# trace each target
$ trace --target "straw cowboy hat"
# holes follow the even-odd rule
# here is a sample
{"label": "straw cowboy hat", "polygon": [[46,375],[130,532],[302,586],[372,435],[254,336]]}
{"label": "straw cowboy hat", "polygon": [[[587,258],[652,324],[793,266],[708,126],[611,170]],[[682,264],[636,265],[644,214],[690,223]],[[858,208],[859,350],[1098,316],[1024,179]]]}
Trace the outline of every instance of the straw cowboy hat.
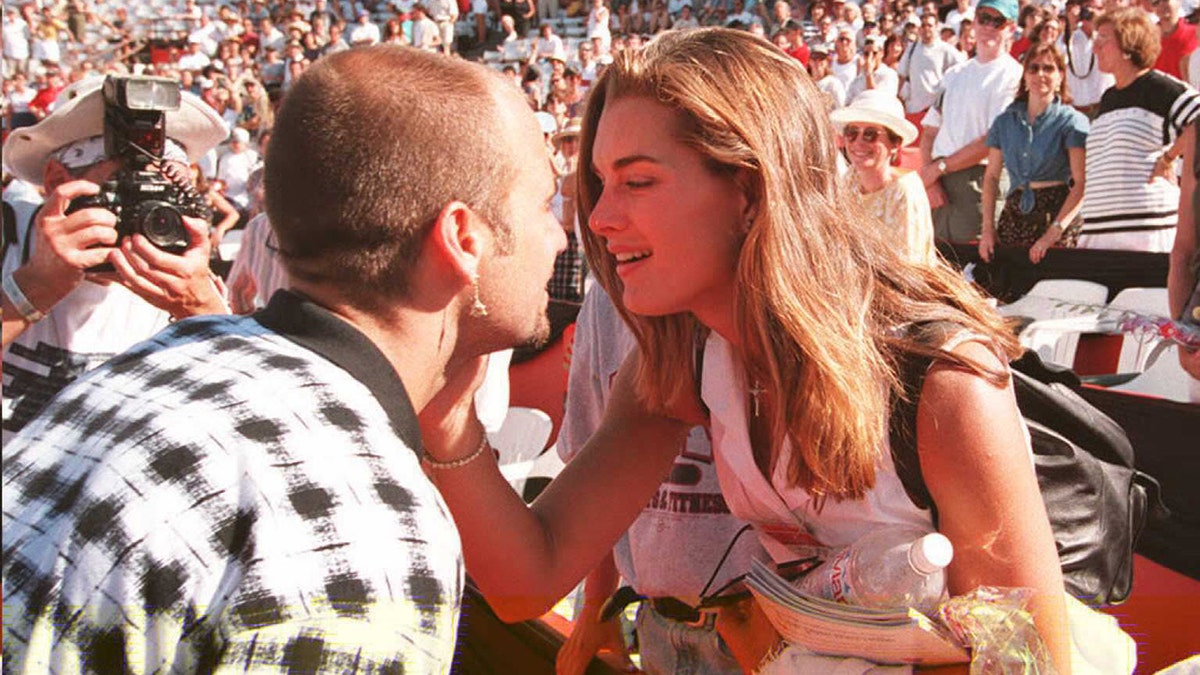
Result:
{"label": "straw cowboy hat", "polygon": [[564,127],[553,136],[552,141],[557,149],[563,139],[573,137],[578,138],[581,134],[582,121],[580,117],[571,117]]}
{"label": "straw cowboy hat", "polygon": [[846,125],[855,123],[878,125],[891,131],[901,138],[902,145],[909,145],[917,139],[919,132],[915,125],[905,119],[902,106],[898,98],[883,91],[871,89],[863,92],[846,107],[833,111],[829,117],[840,134]]}
{"label": "straw cowboy hat", "polygon": [[[104,103],[102,95],[103,78],[89,78],[74,89],[69,88],[60,94],[55,111],[36,125],[19,129],[11,133],[3,147],[4,162],[16,177],[34,184],[41,184],[46,166],[52,153],[72,143],[104,135]],[[197,161],[211,149],[226,139],[229,133],[228,128],[219,115],[201,99],[187,92],[182,92],[180,109],[166,112],[166,135],[184,148],[190,161]]]}

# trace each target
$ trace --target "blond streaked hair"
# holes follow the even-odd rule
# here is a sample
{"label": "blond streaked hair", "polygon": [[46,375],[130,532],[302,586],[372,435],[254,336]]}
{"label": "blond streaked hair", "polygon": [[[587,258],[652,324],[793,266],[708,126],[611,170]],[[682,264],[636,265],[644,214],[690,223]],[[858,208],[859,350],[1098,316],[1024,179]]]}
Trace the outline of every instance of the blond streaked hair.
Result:
{"label": "blond streaked hair", "polygon": [[[739,31],[716,28],[664,33],[638,53],[620,54],[594,87],[584,119],[578,186],[581,221],[586,223],[603,189],[592,168],[592,147],[606,105],[625,97],[649,97],[674,112],[676,139],[703,154],[711,171],[737,179],[756,211],[746,231],[737,266],[737,319],[748,376],[766,387],[776,403],[772,417],[773,459],[787,437],[793,450],[786,470],[790,484],[803,486],[819,498],[861,498],[874,484],[876,463],[885,440],[891,397],[902,391],[896,373],[900,356],[908,352],[933,353],[930,349],[894,329],[913,320],[952,320],[991,339],[1008,355],[1016,351],[1016,340],[979,294],[946,265],[918,266],[907,263],[862,211],[836,172],[834,135],[818,91],[799,63],[769,43]],[[636,336],[643,357],[636,378],[638,394],[651,409],[661,411],[695,392],[694,346],[706,330],[691,313],[652,317],[633,315],[622,304],[623,285],[602,239],[586,228],[583,233],[589,264]],[[964,363],[999,384],[1008,376]]]}

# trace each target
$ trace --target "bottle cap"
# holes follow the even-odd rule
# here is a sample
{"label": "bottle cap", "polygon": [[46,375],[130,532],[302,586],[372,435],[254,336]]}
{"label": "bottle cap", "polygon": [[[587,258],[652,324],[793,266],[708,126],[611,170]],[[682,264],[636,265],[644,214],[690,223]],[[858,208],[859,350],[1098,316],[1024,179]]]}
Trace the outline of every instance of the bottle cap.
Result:
{"label": "bottle cap", "polygon": [[946,567],[951,561],[953,557],[953,547],[949,539],[943,535],[935,532],[926,535],[914,542],[909,553],[909,560],[914,569],[924,575],[932,574]]}

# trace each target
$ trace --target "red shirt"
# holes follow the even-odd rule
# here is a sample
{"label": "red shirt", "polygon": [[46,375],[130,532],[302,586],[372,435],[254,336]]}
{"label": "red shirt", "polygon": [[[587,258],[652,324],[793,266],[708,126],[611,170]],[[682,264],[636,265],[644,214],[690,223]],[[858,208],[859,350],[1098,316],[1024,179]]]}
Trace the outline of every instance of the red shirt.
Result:
{"label": "red shirt", "polygon": [[1013,43],[1010,49],[1010,55],[1014,58],[1019,59],[1024,52],[1028,50],[1032,43],[1028,37],[1023,36]]}
{"label": "red shirt", "polygon": [[50,112],[49,108],[56,100],[63,87],[55,87],[48,86],[38,91],[29,104],[31,110],[41,113],[40,117],[43,117]]}
{"label": "red shirt", "polygon": [[810,50],[806,43],[800,42],[799,46],[787,50],[787,54],[798,60],[806,67],[807,67],[810,57]]}
{"label": "red shirt", "polygon": [[1175,29],[1170,34],[1163,36],[1161,52],[1154,66],[1158,70],[1174,77],[1182,79],[1182,75],[1180,66],[1182,59],[1192,53],[1200,44],[1197,39],[1197,27],[1180,18]]}

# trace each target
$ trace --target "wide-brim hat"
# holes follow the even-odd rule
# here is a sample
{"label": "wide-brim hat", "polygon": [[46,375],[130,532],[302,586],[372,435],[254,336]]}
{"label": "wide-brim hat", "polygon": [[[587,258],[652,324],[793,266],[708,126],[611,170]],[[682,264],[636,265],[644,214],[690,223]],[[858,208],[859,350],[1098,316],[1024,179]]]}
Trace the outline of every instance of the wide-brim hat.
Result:
{"label": "wide-brim hat", "polygon": [[582,121],[580,117],[572,117],[567,122],[563,128],[553,135],[552,141],[557,149],[563,139],[573,137],[577,138],[581,135],[582,127]]}
{"label": "wide-brim hat", "polygon": [[878,125],[890,130],[901,138],[902,145],[909,145],[917,139],[919,132],[915,125],[905,119],[902,105],[896,97],[880,90],[872,89],[861,93],[846,107],[833,111],[830,115],[831,120],[840,133],[847,124],[862,123]]}
{"label": "wide-brim hat", "polygon": [[[87,86],[81,88],[73,98],[61,102],[54,112],[34,126],[21,128],[12,132],[3,145],[4,162],[16,177],[37,185],[42,183],[46,165],[54,151],[75,142],[104,134],[104,103],[102,93],[102,77],[86,80]],[[182,93],[180,109],[166,112],[166,134],[184,148],[190,161],[195,162],[228,137],[229,131],[221,116],[199,97],[185,91]]]}

